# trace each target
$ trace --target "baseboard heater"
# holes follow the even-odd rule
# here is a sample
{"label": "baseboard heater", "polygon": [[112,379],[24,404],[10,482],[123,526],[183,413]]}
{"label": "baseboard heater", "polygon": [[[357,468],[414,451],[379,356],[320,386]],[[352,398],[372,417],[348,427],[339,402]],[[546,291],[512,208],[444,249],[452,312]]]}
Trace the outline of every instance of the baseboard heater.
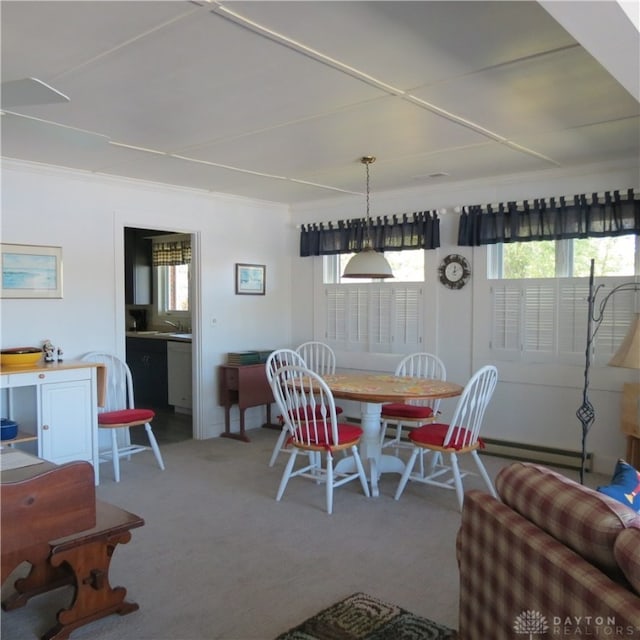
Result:
{"label": "baseboard heater", "polygon": [[[480,451],[484,454],[510,459],[538,463],[563,468],[579,470],[581,465],[581,451],[556,448],[482,437],[486,447]],[[593,454],[588,451],[585,462],[585,472],[592,471]],[[346,421],[359,424],[361,419],[349,416]],[[392,437],[395,431],[394,427],[390,426],[386,437]],[[401,440],[408,440],[404,433]]]}
{"label": "baseboard heater", "polygon": [[[550,465],[562,468],[575,469],[579,470],[581,465],[581,452],[579,451],[527,444],[483,437],[486,446],[481,453],[517,460],[533,462]],[[585,471],[592,471],[593,453],[586,453]]]}

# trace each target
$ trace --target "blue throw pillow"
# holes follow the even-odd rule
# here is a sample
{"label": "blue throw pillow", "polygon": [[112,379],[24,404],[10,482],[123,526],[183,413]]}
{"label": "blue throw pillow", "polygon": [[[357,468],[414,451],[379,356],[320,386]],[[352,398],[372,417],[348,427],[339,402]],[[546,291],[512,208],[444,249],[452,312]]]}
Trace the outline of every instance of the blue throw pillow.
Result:
{"label": "blue throw pillow", "polygon": [[598,491],[617,500],[630,507],[637,512],[640,512],[640,473],[632,466],[620,458],[616,465],[612,479],[611,484],[607,486],[601,486],[597,488]]}

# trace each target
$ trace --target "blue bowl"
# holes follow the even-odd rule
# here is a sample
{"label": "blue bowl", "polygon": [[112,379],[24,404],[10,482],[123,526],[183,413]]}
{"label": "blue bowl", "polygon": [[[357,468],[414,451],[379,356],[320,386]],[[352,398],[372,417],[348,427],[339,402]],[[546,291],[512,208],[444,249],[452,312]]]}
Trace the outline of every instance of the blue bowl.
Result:
{"label": "blue bowl", "polygon": [[0,441],[9,440],[15,438],[18,432],[18,424],[14,421],[10,420],[6,418],[2,418],[0,428]]}

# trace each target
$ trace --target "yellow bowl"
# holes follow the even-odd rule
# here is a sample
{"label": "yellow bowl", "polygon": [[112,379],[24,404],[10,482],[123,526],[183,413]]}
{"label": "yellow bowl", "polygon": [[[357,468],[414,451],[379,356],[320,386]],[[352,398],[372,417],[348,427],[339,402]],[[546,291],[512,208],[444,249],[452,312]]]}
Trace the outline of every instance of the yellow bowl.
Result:
{"label": "yellow bowl", "polygon": [[35,364],[42,358],[43,354],[42,350],[34,347],[20,347],[22,348],[7,349],[0,351],[0,364],[3,366],[29,366]]}

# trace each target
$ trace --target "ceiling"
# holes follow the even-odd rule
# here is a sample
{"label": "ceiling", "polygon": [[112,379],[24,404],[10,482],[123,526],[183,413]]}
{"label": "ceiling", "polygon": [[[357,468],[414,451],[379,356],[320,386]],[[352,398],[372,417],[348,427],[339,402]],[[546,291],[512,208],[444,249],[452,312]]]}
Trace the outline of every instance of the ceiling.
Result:
{"label": "ceiling", "polygon": [[[476,179],[486,180],[521,173],[640,157],[640,103],[582,45],[538,2],[336,2],[42,1],[2,1],[2,81],[36,77],[68,96],[69,102],[2,107],[2,156],[290,204],[364,192],[365,173],[359,157],[370,154],[378,157],[371,169],[372,190],[398,189]],[[615,2],[586,2],[578,12],[606,26],[595,11],[616,8]],[[630,50],[626,62],[637,75],[637,52]],[[595,37],[616,44],[620,37]]]}

